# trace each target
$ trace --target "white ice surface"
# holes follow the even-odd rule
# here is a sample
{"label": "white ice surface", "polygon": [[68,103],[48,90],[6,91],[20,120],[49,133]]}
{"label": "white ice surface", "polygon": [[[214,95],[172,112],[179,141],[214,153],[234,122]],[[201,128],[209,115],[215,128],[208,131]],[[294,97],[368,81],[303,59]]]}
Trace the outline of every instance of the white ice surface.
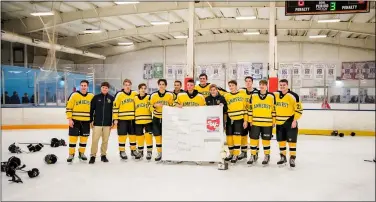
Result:
{"label": "white ice surface", "polygon": [[[338,138],[323,136],[299,136],[299,142],[297,148],[297,167],[292,171],[288,167],[280,168],[275,163],[279,159],[277,142],[273,140],[271,145],[272,151],[271,166],[263,167],[259,164],[254,167],[247,167],[244,160],[226,171],[217,170],[217,165],[198,165],[187,163],[174,165],[143,161],[135,162],[132,158],[126,162],[119,161],[116,131],[112,131],[108,154],[109,163],[102,163],[97,156],[97,162],[93,165],[81,162],[76,159],[71,166],[66,163],[68,147],[51,148],[46,145],[40,153],[16,155],[27,165],[27,170],[35,167],[39,169],[41,173],[39,177],[31,179],[24,173],[18,173],[24,184],[8,183],[9,178],[2,174],[2,200],[88,200],[214,200],[218,201],[257,200],[357,200],[375,200],[375,163],[364,162],[364,159],[373,159],[375,155],[375,137],[350,137]],[[18,130],[14,131],[2,131],[2,162],[13,156],[7,150],[9,145],[14,142],[48,142],[52,137],[63,138],[68,142],[67,131],[63,130]],[[58,162],[54,165],[46,165],[43,159],[47,153],[52,153],[58,156]],[[91,138],[88,147],[86,154],[89,156]],[[27,149],[25,144],[22,148]]]}

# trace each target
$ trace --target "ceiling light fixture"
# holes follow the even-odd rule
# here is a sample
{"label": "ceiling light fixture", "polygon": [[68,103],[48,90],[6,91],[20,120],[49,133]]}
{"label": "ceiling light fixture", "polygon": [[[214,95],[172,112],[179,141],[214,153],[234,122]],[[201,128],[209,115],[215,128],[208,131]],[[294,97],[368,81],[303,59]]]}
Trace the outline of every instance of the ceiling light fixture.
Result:
{"label": "ceiling light fixture", "polygon": [[88,34],[96,33],[100,33],[103,31],[99,29],[87,29],[83,31],[83,33]]}
{"label": "ceiling light fixture", "polygon": [[260,35],[260,32],[256,31],[258,32],[244,32],[243,35]]}
{"label": "ceiling light fixture", "polygon": [[118,1],[120,2],[114,2],[114,3],[119,5],[132,4],[137,4],[141,2],[135,1],[127,2],[123,1],[125,2],[121,1]]}
{"label": "ceiling light fixture", "polygon": [[321,23],[329,23],[340,22],[340,19],[326,19],[324,20],[319,20],[316,22]]}
{"label": "ceiling light fixture", "polygon": [[167,25],[171,23],[167,21],[166,21],[154,21],[150,23],[153,25]]}
{"label": "ceiling light fixture", "polygon": [[118,42],[118,45],[133,45],[133,42]]}
{"label": "ceiling light fixture", "polygon": [[186,35],[181,35],[177,36],[174,36],[175,39],[186,39],[189,37]]}
{"label": "ceiling light fixture", "polygon": [[237,20],[251,20],[256,19],[256,16],[238,16],[234,18]]}
{"label": "ceiling light fixture", "polygon": [[39,12],[29,13],[33,16],[49,16],[54,15],[54,12],[50,11],[48,12]]}
{"label": "ceiling light fixture", "polygon": [[312,39],[319,38],[325,38],[328,36],[326,35],[312,35],[308,37]]}

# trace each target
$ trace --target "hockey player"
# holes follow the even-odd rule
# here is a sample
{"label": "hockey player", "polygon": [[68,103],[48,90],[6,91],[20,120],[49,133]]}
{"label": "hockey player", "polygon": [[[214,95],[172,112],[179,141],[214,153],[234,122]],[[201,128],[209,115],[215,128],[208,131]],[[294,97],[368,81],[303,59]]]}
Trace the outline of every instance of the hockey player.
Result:
{"label": "hockey player", "polygon": [[131,152],[131,156],[136,156],[137,152],[136,151],[136,146],[135,123],[135,110],[134,101],[135,97],[138,93],[135,91],[131,90],[132,81],[126,78],[123,82],[123,90],[116,93],[114,102],[113,113],[114,126],[117,126],[118,139],[119,145],[120,158],[124,160],[128,159],[127,154],[126,156],[125,148],[127,136],[129,137],[130,146]]}
{"label": "hockey player", "polygon": [[82,80],[80,83],[80,90],[72,93],[69,97],[66,106],[66,116],[68,120],[69,124],[69,156],[66,162],[72,162],[75,155],[75,150],[77,141],[80,136],[79,151],[79,159],[86,161],[87,159],[84,153],[85,153],[87,141],[90,134],[90,110],[91,104],[90,106],[91,101],[94,96],[92,93],[87,92],[89,83],[87,80]]}
{"label": "hockey player", "polygon": [[[241,89],[239,89],[239,92],[246,94],[247,112],[249,117],[250,109],[250,105],[249,101],[253,93],[258,93],[258,89],[254,88],[252,88],[253,83],[253,79],[251,76],[247,76],[246,78],[245,76],[245,87]],[[241,137],[241,153],[239,156],[239,160],[245,159],[247,158],[248,144],[248,136],[250,135],[251,129],[251,125],[252,124],[248,123],[248,125]],[[258,155],[258,151],[259,147],[257,145],[257,151],[256,155]],[[247,121],[250,122],[249,120]]]}
{"label": "hockey player", "polygon": [[194,80],[192,79],[187,81],[187,92],[185,92],[179,93],[177,97],[175,102],[177,107],[182,108],[182,107],[201,106],[205,106],[206,104],[206,102],[204,96],[196,90],[194,88]]}
{"label": "hockey player", "polygon": [[[207,75],[203,73],[199,75],[200,84],[196,85],[194,89],[196,90],[204,96],[205,98],[210,95],[210,83],[207,83]],[[222,96],[223,95],[228,92],[225,91],[227,90],[221,89],[223,88],[218,87],[219,92]]]}
{"label": "hockey player", "polygon": [[155,161],[160,161],[162,158],[162,137],[161,139],[162,131],[162,109],[163,105],[170,106],[174,105],[174,98],[173,93],[166,91],[167,83],[166,79],[160,79],[159,78],[158,83],[159,90],[151,94],[150,99],[150,110],[153,111],[153,118],[152,122],[153,134],[155,138],[158,155],[155,159]]}
{"label": "hockey player", "polygon": [[241,140],[241,136],[244,130],[248,125],[248,114],[246,113],[247,109],[246,96],[244,93],[240,93],[237,88],[237,83],[234,79],[228,82],[228,84],[231,92],[224,95],[227,105],[227,113],[228,117],[226,123],[226,133],[227,143],[230,153],[225,159],[225,161],[231,160],[232,163],[236,163],[238,160],[238,156],[240,153]]}
{"label": "hockey player", "polygon": [[152,114],[150,110],[150,95],[146,94],[146,90],[147,88],[146,84],[142,83],[138,85],[139,94],[135,98],[134,103],[135,101],[135,133],[137,137],[138,152],[135,159],[141,159],[144,155],[144,143],[146,138],[147,153],[146,159],[151,161],[152,155],[153,146],[152,131]]}
{"label": "hockey player", "polygon": [[251,95],[250,102],[250,107],[249,120],[251,125],[252,125],[250,138],[251,144],[251,156],[246,164],[254,164],[257,160],[257,148],[260,136],[261,134],[263,148],[264,152],[264,159],[262,163],[263,165],[267,165],[270,160],[270,142],[272,135],[272,130],[275,123],[275,98],[273,93],[269,93],[267,90],[268,81],[264,80],[259,81],[260,91]]}
{"label": "hockey player", "polygon": [[279,85],[280,91],[275,92],[274,94],[276,98],[276,122],[277,140],[279,144],[281,160],[277,162],[278,165],[283,164],[287,162],[286,155],[286,141],[288,142],[290,155],[289,163],[291,167],[295,167],[296,151],[296,147],[298,132],[298,125],[297,121],[301,118],[303,112],[303,108],[298,95],[290,90],[288,87],[288,82],[285,78],[279,81]]}
{"label": "hockey player", "polygon": [[176,100],[177,96],[180,92],[186,92],[182,89],[180,88],[182,88],[182,84],[181,81],[177,80],[174,82],[174,92],[173,90],[174,96],[174,100]]}

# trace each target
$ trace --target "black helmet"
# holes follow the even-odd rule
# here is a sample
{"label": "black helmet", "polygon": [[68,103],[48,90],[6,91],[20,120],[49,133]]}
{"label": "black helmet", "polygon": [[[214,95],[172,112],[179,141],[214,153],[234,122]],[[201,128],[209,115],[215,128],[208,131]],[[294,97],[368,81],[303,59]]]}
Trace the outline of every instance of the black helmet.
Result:
{"label": "black helmet", "polygon": [[13,144],[12,144],[8,147],[8,151],[12,153],[22,153],[21,149],[19,148],[21,147],[16,146],[14,142]]}
{"label": "black helmet", "polygon": [[17,167],[18,168],[21,164],[21,160],[17,157],[13,156],[9,158],[5,169],[6,175],[11,177],[15,175]]}
{"label": "black helmet", "polygon": [[53,138],[52,137],[50,146],[53,147],[59,147],[60,145],[59,140],[57,138]]}
{"label": "black helmet", "polygon": [[47,164],[55,164],[57,161],[57,156],[53,154],[49,154],[45,156],[45,159],[44,159]]}
{"label": "black helmet", "polygon": [[40,173],[38,169],[37,168],[33,168],[32,170],[27,171],[29,177],[32,178],[39,176],[39,172]]}

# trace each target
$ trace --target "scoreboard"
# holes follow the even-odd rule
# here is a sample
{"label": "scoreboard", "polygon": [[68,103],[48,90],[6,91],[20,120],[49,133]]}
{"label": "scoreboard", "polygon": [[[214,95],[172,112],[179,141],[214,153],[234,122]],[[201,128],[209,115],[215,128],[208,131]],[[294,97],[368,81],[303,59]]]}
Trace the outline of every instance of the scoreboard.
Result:
{"label": "scoreboard", "polygon": [[300,0],[296,1],[285,1],[285,16],[300,15],[314,15],[333,14],[337,14],[360,13],[366,13],[370,12],[370,2],[362,0],[354,1],[316,1]]}

